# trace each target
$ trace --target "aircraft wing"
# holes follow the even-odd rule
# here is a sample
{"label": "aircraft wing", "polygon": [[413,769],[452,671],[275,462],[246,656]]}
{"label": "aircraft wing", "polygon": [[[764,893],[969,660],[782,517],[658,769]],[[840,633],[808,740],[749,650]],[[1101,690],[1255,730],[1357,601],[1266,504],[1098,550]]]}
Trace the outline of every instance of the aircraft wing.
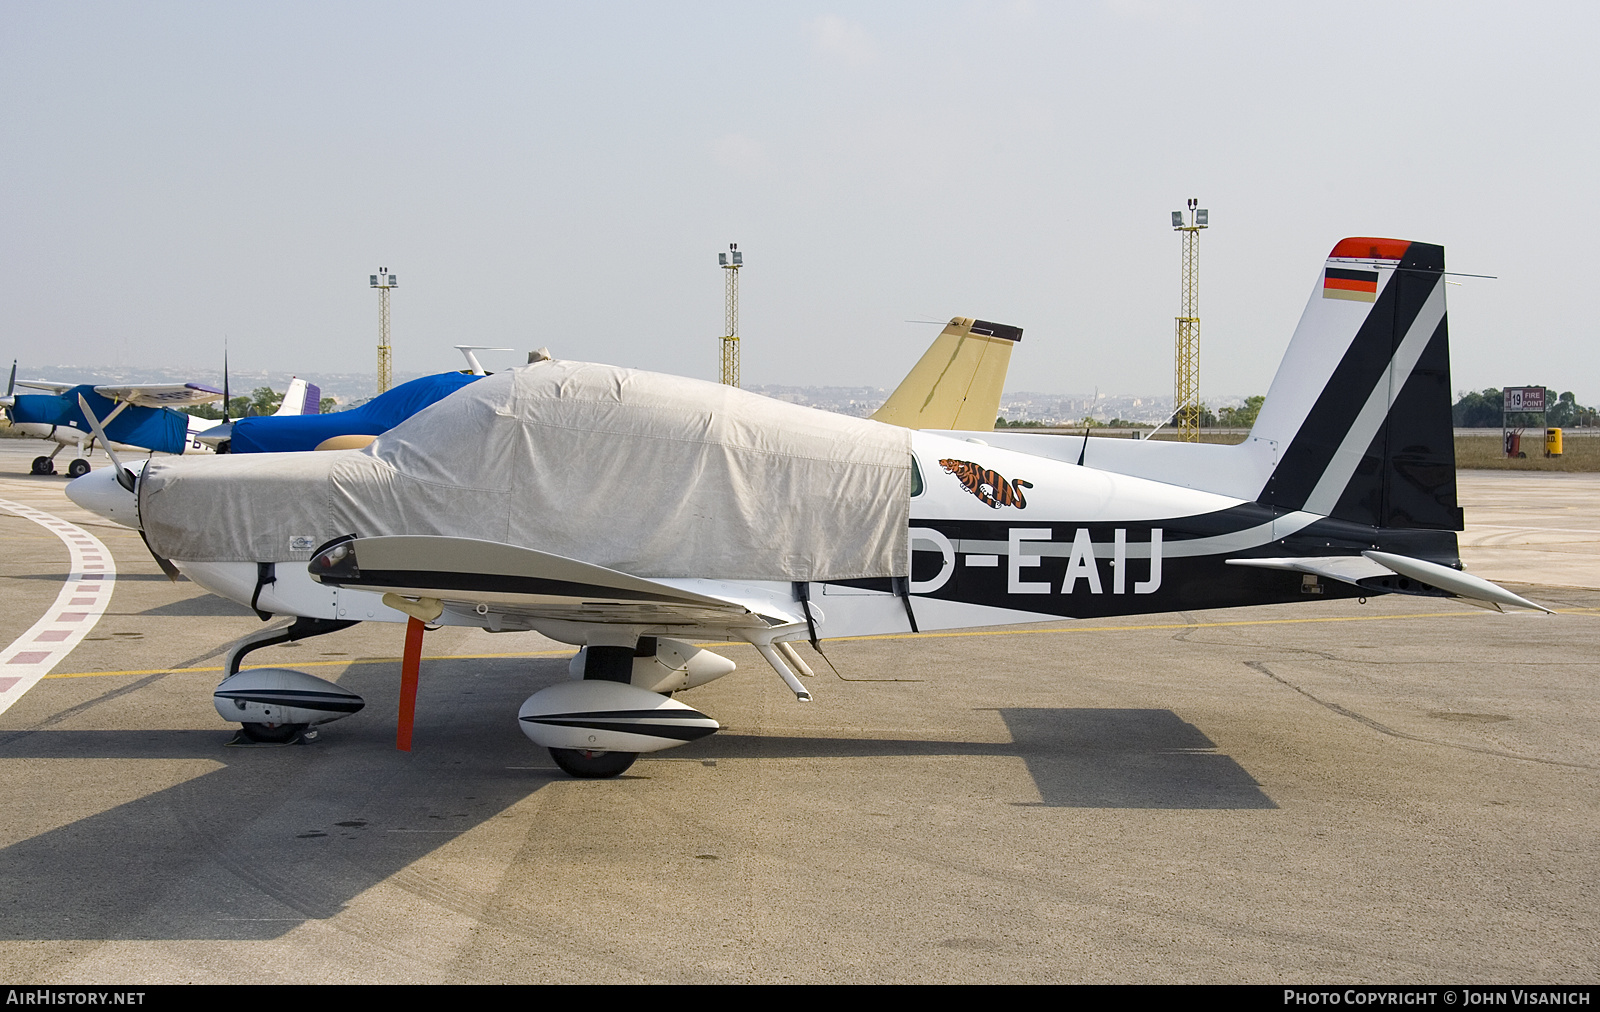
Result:
{"label": "aircraft wing", "polygon": [[224,392],[199,384],[154,384],[100,385],[95,387],[96,392],[110,399],[129,402],[135,406],[155,408],[166,407],[180,408],[222,399]]}
{"label": "aircraft wing", "polygon": [[[309,562],[310,575],[321,583],[438,602],[440,608],[455,612],[592,623],[661,626],[707,626],[765,629],[794,622],[796,618],[759,602],[705,594],[568,558],[496,542],[449,537],[404,535],[350,539],[326,547]],[[396,608],[416,614],[415,610],[390,601]]]}
{"label": "aircraft wing", "polygon": [[39,380],[30,381],[24,380],[16,380],[14,386],[47,391],[59,395],[79,384],[71,383],[62,383]]}

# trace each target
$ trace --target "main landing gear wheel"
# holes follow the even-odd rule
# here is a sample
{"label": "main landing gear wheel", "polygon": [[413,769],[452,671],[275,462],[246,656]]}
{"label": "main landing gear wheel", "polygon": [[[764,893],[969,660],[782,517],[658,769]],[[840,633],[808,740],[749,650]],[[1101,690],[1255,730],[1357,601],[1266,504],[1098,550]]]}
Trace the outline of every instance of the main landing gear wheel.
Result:
{"label": "main landing gear wheel", "polygon": [[68,475],[73,478],[81,477],[91,472],[91,466],[87,460],[80,458],[74,460],[69,464],[68,471]]}
{"label": "main landing gear wheel", "polygon": [[573,777],[587,779],[612,778],[620,775],[630,767],[639,753],[631,752],[582,750],[550,747],[549,751],[553,759],[560,768]]}
{"label": "main landing gear wheel", "polygon": [[32,461],[31,472],[34,475],[50,475],[55,473],[55,469],[53,461],[49,456],[39,456]]}
{"label": "main landing gear wheel", "polygon": [[252,742],[263,743],[288,743],[305,731],[307,724],[283,724],[243,723],[240,728],[244,736]]}

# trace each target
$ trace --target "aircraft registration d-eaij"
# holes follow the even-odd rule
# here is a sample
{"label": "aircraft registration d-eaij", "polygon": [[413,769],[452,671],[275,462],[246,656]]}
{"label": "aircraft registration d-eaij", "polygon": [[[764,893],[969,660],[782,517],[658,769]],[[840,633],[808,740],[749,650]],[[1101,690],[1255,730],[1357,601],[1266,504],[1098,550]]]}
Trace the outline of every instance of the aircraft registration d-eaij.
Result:
{"label": "aircraft registration d-eaij", "polygon": [[[641,754],[711,735],[718,723],[672,695],[731,672],[734,663],[687,641],[714,638],[752,644],[802,701],[810,698],[795,640],[1393,594],[1451,597],[1490,609],[1542,607],[1460,569],[1442,247],[1387,239],[1344,239],[1330,253],[1249,438],[1235,446],[909,428],[806,409],[700,381],[555,359],[494,375],[449,396],[359,451],[150,462],[138,470],[80,478],[67,492],[79,505],[141,530],[156,557],[211,591],[296,622],[236,646],[214,701],[253,740],[284,740],[361,708],[362,700],[335,684],[284,668],[239,669],[243,655],[258,646],[337,630],[359,620],[408,622],[400,745],[408,748],[416,668],[425,623],[536,631],[579,647],[570,681],[535,691],[518,712],[521,729],[573,776],[617,776]],[[941,425],[919,409],[979,385],[984,346],[1021,336],[1014,329],[958,318],[895,394],[901,422]],[[473,456],[463,459],[461,430],[474,431]]]}

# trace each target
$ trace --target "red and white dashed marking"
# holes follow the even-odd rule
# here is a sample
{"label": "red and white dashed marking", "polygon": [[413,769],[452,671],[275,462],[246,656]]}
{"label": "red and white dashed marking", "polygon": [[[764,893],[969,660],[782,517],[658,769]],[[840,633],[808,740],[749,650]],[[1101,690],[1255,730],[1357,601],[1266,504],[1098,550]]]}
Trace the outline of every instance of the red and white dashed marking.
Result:
{"label": "red and white dashed marking", "polygon": [[2,499],[0,508],[47,528],[66,544],[70,554],[69,572],[61,591],[43,617],[11,644],[0,651],[0,714],[7,710],[53,668],[93,629],[109,603],[114,587],[116,571],[112,555],[99,540],[82,529],[43,511]]}

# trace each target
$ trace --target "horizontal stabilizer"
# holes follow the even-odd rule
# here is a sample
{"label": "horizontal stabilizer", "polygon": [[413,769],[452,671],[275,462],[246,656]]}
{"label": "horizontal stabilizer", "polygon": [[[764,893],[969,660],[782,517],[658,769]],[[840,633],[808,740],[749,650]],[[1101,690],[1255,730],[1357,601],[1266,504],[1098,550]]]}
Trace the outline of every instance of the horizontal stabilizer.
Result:
{"label": "horizontal stabilizer", "polygon": [[[1497,610],[1503,605],[1541,611],[1549,613],[1549,609],[1520,597],[1488,581],[1440,564],[1378,551],[1367,551],[1358,556],[1336,556],[1226,560],[1228,565],[1294,571],[1330,579],[1375,591],[1426,594],[1439,592],[1464,599],[1468,603]],[[1413,588],[1403,583],[1396,587],[1394,577],[1417,582],[1420,586]]]}
{"label": "horizontal stabilizer", "polygon": [[1395,575],[1393,570],[1362,556],[1330,556],[1328,557],[1244,559],[1227,559],[1229,565],[1300,572],[1359,586],[1361,580]]}
{"label": "horizontal stabilizer", "polygon": [[1432,585],[1461,597],[1551,613],[1550,609],[1514,594],[1488,581],[1439,564],[1378,551],[1367,551],[1362,554],[1375,562],[1387,566],[1400,575]]}

